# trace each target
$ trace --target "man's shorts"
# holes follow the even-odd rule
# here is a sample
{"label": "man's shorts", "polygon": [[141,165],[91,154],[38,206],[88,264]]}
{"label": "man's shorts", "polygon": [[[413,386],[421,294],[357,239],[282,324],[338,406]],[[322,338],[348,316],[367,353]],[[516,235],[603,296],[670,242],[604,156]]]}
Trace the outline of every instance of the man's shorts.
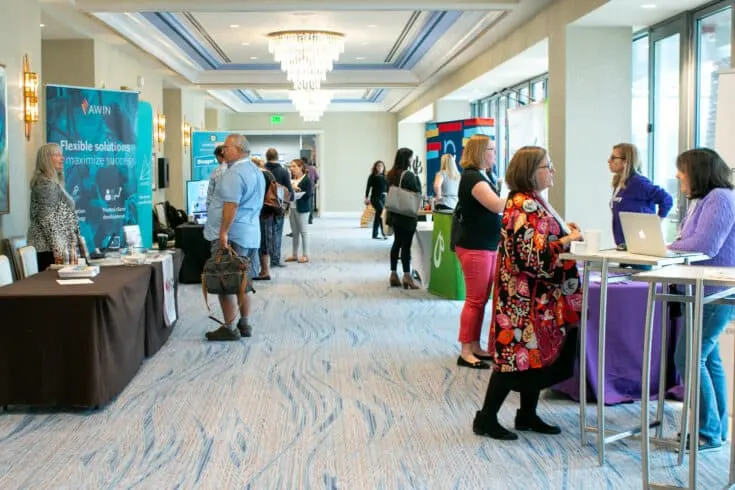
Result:
{"label": "man's shorts", "polygon": [[[229,247],[240,257],[246,257],[249,259],[251,266],[249,269],[249,290],[251,289],[252,279],[253,275],[257,272],[255,270],[259,263],[259,248],[245,248],[229,240]],[[211,244],[211,255],[214,256],[221,248],[219,239],[210,242]]]}

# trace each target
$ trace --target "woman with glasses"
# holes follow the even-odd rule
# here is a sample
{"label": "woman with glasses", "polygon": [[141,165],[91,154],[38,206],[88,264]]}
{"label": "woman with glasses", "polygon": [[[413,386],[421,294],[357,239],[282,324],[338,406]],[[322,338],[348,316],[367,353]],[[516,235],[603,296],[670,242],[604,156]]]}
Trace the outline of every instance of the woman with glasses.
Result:
{"label": "woman with glasses", "polygon": [[657,213],[662,219],[667,216],[673,205],[673,197],[662,188],[654,184],[647,178],[641,174],[641,167],[636,146],[628,143],[621,143],[614,146],[608,160],[608,167],[613,175],[612,184],[612,197],[610,202],[612,213],[612,224],[615,243],[620,248],[624,248],[625,242],[619,215],[620,211],[652,214]]}
{"label": "woman with glasses", "polygon": [[466,297],[461,314],[458,339],[461,345],[461,353],[457,360],[457,366],[475,369],[489,369],[490,365],[483,361],[491,360],[491,355],[480,346],[480,339],[485,310],[490,294],[495,274],[496,260],[501,224],[501,214],[506,202],[499,197],[499,189],[496,183],[488,177],[488,172],[496,163],[495,146],[487,135],[473,135],[464,146],[460,164],[464,170],[458,185],[458,202],[455,211],[459,227],[455,247],[455,251],[462,268],[466,292]]}
{"label": "woman with glasses", "polygon": [[574,223],[565,223],[541,193],[553,185],[554,170],[545,148],[524,146],[515,153],[505,174],[509,192],[502,218],[493,296],[494,317],[491,323],[490,335],[494,361],[494,371],[491,376],[482,409],[478,411],[473,423],[473,430],[476,434],[502,440],[515,440],[517,435],[503,427],[498,420],[498,413],[510,391],[520,391],[520,407],[515,416],[515,430],[531,431],[543,434],[557,434],[562,431],[559,427],[545,423],[536,412],[541,390],[569,378],[572,374],[576,355],[576,331],[582,299],[579,275],[574,261],[560,260],[559,255],[570,247],[571,243],[582,239],[582,234]]}

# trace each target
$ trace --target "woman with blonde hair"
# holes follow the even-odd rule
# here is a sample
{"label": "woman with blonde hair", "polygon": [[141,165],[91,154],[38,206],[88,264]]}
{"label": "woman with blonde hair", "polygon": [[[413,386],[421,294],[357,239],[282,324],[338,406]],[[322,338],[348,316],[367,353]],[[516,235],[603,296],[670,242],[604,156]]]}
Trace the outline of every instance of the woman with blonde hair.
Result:
{"label": "woman with blonde hair", "polygon": [[520,391],[520,407],[515,416],[515,430],[553,435],[562,432],[558,426],[546,424],[536,412],[541,390],[571,377],[576,358],[576,332],[582,300],[580,280],[575,261],[560,260],[559,255],[569,249],[571,242],[582,240],[582,235],[575,223],[565,223],[554,209],[542,196],[543,191],[553,186],[554,168],[545,149],[533,146],[520,148],[514,155],[505,174],[509,192],[502,218],[493,296],[494,317],[490,328],[494,365],[482,409],[476,413],[472,428],[476,434],[503,440],[517,440],[517,435],[504,428],[498,421],[498,413],[510,391]]}
{"label": "woman with blonde hair", "polygon": [[460,174],[457,167],[454,155],[448,153],[441,156],[440,170],[436,173],[434,181],[433,188],[435,195],[435,209],[442,210],[453,210],[456,206],[458,199],[458,190],[460,179]]}
{"label": "woman with blonde hair", "polygon": [[641,167],[636,146],[628,143],[621,143],[614,146],[608,159],[609,170],[613,173],[611,202],[613,235],[617,246],[624,247],[625,241],[619,216],[620,211],[652,214],[656,212],[662,219],[667,216],[673,205],[673,198],[662,188],[654,184],[647,178],[641,174]]}
{"label": "woman with blonde hair", "polygon": [[76,246],[79,234],[79,226],[74,201],[64,188],[64,180],[63,169],[64,159],[61,148],[56,143],[44,144],[38,151],[34,173],[31,180],[30,221],[28,232],[28,243],[36,248],[39,271],[43,271],[52,264],[62,262],[65,252],[71,253]]}
{"label": "woman with blonde hair", "polygon": [[466,144],[462,154],[461,165],[464,170],[458,185],[458,203],[455,210],[460,227],[455,246],[455,252],[460,262],[463,272],[466,290],[466,298],[461,314],[458,340],[461,344],[461,353],[457,360],[458,366],[476,369],[490,369],[485,361],[490,359],[490,354],[479,345],[485,309],[489,297],[495,270],[496,254],[500,232],[500,217],[505,201],[499,197],[499,190],[496,184],[488,178],[487,173],[496,163],[495,145],[487,135],[473,135]]}

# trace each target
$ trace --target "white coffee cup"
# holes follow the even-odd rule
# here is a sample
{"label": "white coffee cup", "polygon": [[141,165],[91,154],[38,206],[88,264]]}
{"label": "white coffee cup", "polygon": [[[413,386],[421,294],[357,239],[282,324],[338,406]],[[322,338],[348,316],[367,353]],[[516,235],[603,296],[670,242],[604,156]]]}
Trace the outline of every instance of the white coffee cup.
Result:
{"label": "white coffee cup", "polygon": [[591,253],[598,252],[600,248],[601,232],[600,230],[588,230],[584,232],[584,241],[586,244],[586,252]]}

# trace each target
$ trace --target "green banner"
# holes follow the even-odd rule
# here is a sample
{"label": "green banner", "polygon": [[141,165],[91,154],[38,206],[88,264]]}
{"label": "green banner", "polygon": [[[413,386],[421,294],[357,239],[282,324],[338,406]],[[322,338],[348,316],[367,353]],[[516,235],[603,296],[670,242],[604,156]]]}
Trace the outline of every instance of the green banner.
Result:
{"label": "green banner", "polygon": [[433,217],[433,232],[431,266],[431,271],[429,287],[429,292],[441,297],[454,300],[464,300],[466,294],[464,280],[460,264],[455,254],[450,247],[452,213],[434,212]]}

